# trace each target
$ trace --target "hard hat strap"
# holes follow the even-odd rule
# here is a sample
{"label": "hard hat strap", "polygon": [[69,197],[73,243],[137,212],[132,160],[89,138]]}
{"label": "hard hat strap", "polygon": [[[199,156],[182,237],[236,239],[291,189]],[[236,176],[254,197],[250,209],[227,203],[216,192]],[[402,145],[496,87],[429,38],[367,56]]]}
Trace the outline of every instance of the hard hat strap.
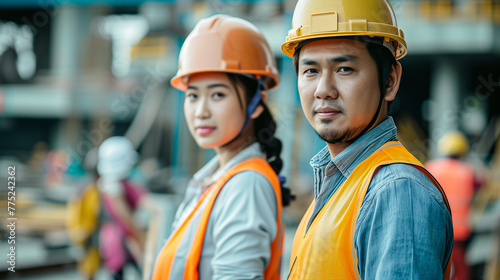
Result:
{"label": "hard hat strap", "polygon": [[223,147],[228,145],[230,144],[238,138],[243,132],[247,126],[250,120],[250,116],[251,116],[261,100],[261,92],[263,85],[261,79],[257,77],[257,89],[255,93],[252,97],[247,106],[245,123],[243,125],[241,129],[237,135],[231,140],[227,143],[223,145]]}
{"label": "hard hat strap", "polygon": [[377,110],[375,114],[369,124],[364,128],[362,132],[358,134],[355,138],[348,140],[353,142],[355,141],[369,130],[374,124],[378,118],[384,98],[385,91],[387,80],[389,76],[390,70],[390,66],[386,67],[385,65],[381,65],[377,64],[378,71],[379,77],[380,93],[380,97]]}

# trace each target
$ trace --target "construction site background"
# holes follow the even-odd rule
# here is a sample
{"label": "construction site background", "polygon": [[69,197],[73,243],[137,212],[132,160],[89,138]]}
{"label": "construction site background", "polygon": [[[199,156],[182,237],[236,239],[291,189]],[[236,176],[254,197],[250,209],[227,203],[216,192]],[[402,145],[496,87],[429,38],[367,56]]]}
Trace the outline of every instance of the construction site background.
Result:
{"label": "construction site background", "polygon": [[[269,105],[278,123],[278,136],[283,142],[283,174],[297,199],[285,212],[287,235],[282,271],[286,275],[291,242],[295,228],[313,197],[313,179],[309,159],[324,146],[303,115],[297,90],[296,75],[290,59],[281,53],[280,47],[291,24],[291,17],[296,1],[222,0],[183,1],[105,0],[25,0],[0,2],[0,182],[1,252],[0,273],[1,279],[80,279],[75,265],[83,254],[82,249],[70,240],[67,229],[68,202],[91,178],[82,165],[86,154],[109,136],[127,136],[141,155],[132,179],[147,187],[162,208],[163,219],[155,225],[158,250],[169,234],[174,211],[181,200],[189,177],[213,156],[213,152],[200,149],[189,135],[182,111],[183,95],[169,85],[169,80],[176,74],[179,49],[188,33],[201,18],[220,13],[244,18],[256,24],[269,42],[276,57],[281,76],[281,86],[269,94]],[[461,130],[471,144],[466,160],[473,166],[479,183],[473,200],[471,220],[473,234],[467,248],[467,260],[472,272],[471,279],[500,279],[500,1],[478,0],[391,0],[393,7],[408,44],[408,55],[402,59],[403,73],[401,87],[391,109],[398,128],[398,138],[422,163],[438,157],[437,140],[449,130]],[[15,273],[9,271],[9,237],[15,235]],[[125,279],[142,279],[136,270],[128,268]],[[96,279],[109,279],[109,273],[101,268]],[[13,217],[17,218],[15,231],[7,226]],[[137,220],[144,221],[150,218],[139,213]],[[8,182],[14,175],[16,183],[14,189]]]}

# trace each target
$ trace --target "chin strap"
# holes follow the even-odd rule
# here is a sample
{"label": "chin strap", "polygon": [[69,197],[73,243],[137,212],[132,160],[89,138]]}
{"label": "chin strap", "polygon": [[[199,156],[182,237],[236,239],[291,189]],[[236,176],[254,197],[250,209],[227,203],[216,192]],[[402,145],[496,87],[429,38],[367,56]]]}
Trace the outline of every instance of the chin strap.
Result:
{"label": "chin strap", "polygon": [[244,123],[241,129],[237,135],[231,140],[222,146],[226,146],[230,144],[234,141],[240,136],[247,126],[250,120],[250,116],[251,116],[261,100],[261,92],[263,84],[262,83],[261,79],[257,76],[257,89],[255,93],[252,97],[248,104],[246,112],[246,118]]}
{"label": "chin strap", "polygon": [[371,128],[378,118],[383,100],[383,93],[381,93],[377,110],[375,114],[370,123],[366,126],[364,130],[355,137],[352,141],[353,142],[363,135]]}

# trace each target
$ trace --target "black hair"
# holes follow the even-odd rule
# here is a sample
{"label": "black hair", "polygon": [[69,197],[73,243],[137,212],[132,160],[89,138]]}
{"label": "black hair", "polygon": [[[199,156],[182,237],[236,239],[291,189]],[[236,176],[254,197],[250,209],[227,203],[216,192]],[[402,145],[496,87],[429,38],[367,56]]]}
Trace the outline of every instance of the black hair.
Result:
{"label": "black hair", "polygon": [[[265,153],[268,162],[277,175],[279,175],[283,167],[283,163],[281,158],[282,142],[275,135],[277,125],[267,105],[260,99],[259,105],[263,106],[263,111],[254,121],[254,137],[259,142],[262,149]],[[245,100],[247,104],[256,92],[259,84],[256,79],[241,75],[228,73],[228,77],[236,91],[239,99],[240,97],[237,85],[243,85]],[[282,196],[282,205],[287,206],[295,197],[293,196],[288,188],[284,187],[284,177],[279,176]],[[240,98],[240,106],[242,102]]]}
{"label": "black hair", "polygon": [[[391,71],[391,67],[397,65],[397,61],[391,51],[386,47],[382,45],[383,39],[378,37],[371,38],[367,36],[356,36],[354,37],[335,37],[329,38],[329,37],[318,39],[312,39],[301,42],[294,52],[293,59],[293,65],[295,69],[297,76],[298,72],[299,59],[300,51],[302,46],[313,41],[324,39],[331,39],[336,38],[351,39],[360,41],[365,43],[368,51],[370,55],[374,60],[376,64],[378,76],[381,98],[382,100],[384,95],[387,81],[389,74]],[[388,112],[392,102],[391,100],[388,104]]]}
{"label": "black hair", "polygon": [[[394,56],[390,50],[386,47],[378,43],[368,42],[366,46],[369,53],[376,63],[378,75],[380,91],[381,93],[381,98],[383,98],[385,91],[388,77],[391,71],[392,66],[396,66],[397,62]],[[388,111],[390,111],[390,106],[393,101],[388,101]]]}

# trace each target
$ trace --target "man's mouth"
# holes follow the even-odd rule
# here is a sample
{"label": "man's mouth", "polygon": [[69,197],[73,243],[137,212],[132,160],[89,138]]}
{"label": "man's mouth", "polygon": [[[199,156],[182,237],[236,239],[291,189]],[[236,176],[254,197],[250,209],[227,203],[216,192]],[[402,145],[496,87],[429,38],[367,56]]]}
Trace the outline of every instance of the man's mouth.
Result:
{"label": "man's mouth", "polygon": [[336,117],[339,113],[340,115],[341,111],[335,108],[331,107],[318,107],[315,111],[315,112],[319,117],[321,119],[330,119]]}

